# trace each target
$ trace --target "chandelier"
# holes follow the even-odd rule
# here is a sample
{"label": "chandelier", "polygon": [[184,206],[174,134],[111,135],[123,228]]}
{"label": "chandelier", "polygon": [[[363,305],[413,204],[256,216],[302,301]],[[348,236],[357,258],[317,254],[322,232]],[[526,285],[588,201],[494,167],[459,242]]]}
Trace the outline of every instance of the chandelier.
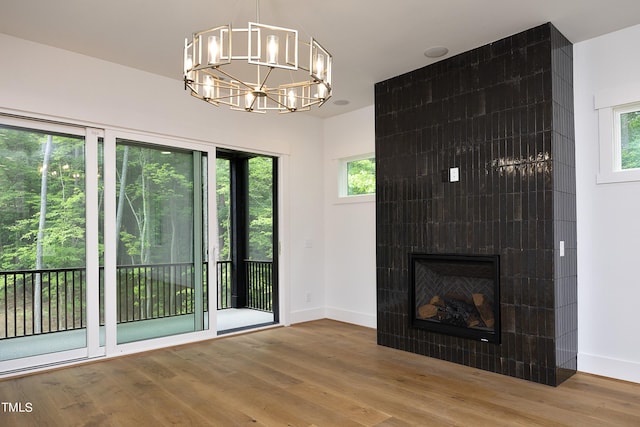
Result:
{"label": "chandelier", "polygon": [[264,113],[268,111],[287,112],[307,111],[313,106],[322,106],[331,96],[332,55],[311,36],[309,42],[300,40],[296,30],[259,23],[259,4],[256,0],[256,22],[249,22],[247,28],[234,28],[229,24],[194,33],[191,40],[185,38],[184,55],[184,78],[185,90],[189,90],[191,95],[215,106],[226,105],[233,110]]}

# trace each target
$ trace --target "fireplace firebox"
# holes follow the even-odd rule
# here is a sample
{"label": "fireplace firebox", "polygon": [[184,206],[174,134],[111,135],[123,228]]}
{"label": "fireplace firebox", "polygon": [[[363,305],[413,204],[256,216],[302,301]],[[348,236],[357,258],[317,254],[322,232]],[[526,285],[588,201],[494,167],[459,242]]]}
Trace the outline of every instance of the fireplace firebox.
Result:
{"label": "fireplace firebox", "polygon": [[500,343],[500,308],[499,285],[500,271],[498,255],[451,255],[416,253],[410,253],[410,314],[413,327],[434,332],[494,343]]}

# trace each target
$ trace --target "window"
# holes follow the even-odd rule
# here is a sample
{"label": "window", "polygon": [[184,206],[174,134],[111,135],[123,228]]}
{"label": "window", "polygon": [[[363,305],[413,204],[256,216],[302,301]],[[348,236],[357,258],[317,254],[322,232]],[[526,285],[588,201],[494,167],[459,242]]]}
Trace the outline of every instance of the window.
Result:
{"label": "window", "polygon": [[614,116],[616,153],[619,153],[619,170],[640,169],[640,104],[635,104],[614,109]]}
{"label": "window", "polygon": [[375,187],[376,183],[375,174],[375,157],[371,154],[361,156],[341,159],[339,163],[339,198],[357,197],[375,194]]}
{"label": "window", "polygon": [[370,194],[375,194],[375,158],[366,158],[368,159],[363,159],[347,162],[347,196]]}
{"label": "window", "polygon": [[622,182],[640,181],[640,86],[617,88],[602,92],[595,96],[595,108],[598,113],[599,122],[600,168],[597,178],[598,184]]}

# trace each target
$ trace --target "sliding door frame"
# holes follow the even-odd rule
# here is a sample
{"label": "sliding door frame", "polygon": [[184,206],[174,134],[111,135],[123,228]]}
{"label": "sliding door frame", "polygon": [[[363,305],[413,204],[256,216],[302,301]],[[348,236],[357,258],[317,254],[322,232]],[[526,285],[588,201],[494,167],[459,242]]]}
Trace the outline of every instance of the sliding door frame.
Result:
{"label": "sliding door frame", "polygon": [[99,140],[103,135],[103,130],[95,128],[45,120],[38,120],[8,114],[4,114],[0,110],[0,124],[18,129],[31,130],[38,132],[76,136],[84,138],[85,176],[85,252],[86,291],[84,296],[86,311],[85,346],[80,348],[0,361],[0,377],[13,373],[17,373],[36,367],[65,363],[104,355],[104,349],[100,347],[99,336],[99,261],[98,242],[99,238],[98,211],[98,146]]}
{"label": "sliding door frame", "polygon": [[[98,188],[101,174],[104,188],[103,200],[104,220],[103,230],[104,238],[103,280],[108,283],[117,281],[115,251],[117,243],[116,222],[116,139],[136,140],[155,146],[167,146],[206,153],[207,183],[206,187],[210,193],[215,192],[216,149],[247,151],[260,155],[273,157],[277,173],[274,177],[274,191],[276,195],[274,225],[274,278],[277,282],[277,294],[273,295],[274,321],[287,327],[290,323],[290,268],[288,260],[290,256],[289,193],[289,155],[285,154],[227,145],[219,145],[199,140],[161,135],[148,132],[113,127],[33,113],[0,108],[0,123],[21,128],[85,136],[86,176],[85,188],[86,206],[86,274],[87,339],[85,348],[4,361],[0,361],[0,379],[25,372],[35,372],[57,366],[71,365],[97,358],[105,358],[194,342],[217,337],[217,287],[210,284],[217,283],[217,272],[215,268],[217,245],[217,227],[211,225],[217,223],[216,198],[210,194],[205,198],[208,217],[207,242],[203,257],[209,265],[208,311],[203,313],[208,324],[205,330],[129,343],[117,344],[117,298],[115,287],[105,286],[104,299],[104,342],[101,342],[100,309],[99,196]],[[102,169],[99,164],[100,148],[102,138]]]}
{"label": "sliding door frame", "polygon": [[[116,214],[117,210],[116,193],[116,149],[118,140],[136,141],[148,145],[152,148],[168,147],[202,153],[194,156],[194,164],[200,162],[198,170],[194,170],[194,185],[202,185],[202,176],[195,177],[196,173],[202,173],[201,160],[204,154],[207,160],[207,172],[208,188],[215,188],[215,146],[193,143],[179,139],[133,132],[106,129],[104,141],[104,166],[105,174],[104,185],[105,189],[104,204],[104,247],[105,251],[104,264],[104,284],[117,282],[116,272],[117,262],[115,254],[118,243],[118,234],[116,228]],[[196,321],[204,321],[203,314],[207,316],[207,329],[200,327],[191,332],[118,344],[117,339],[117,291],[115,286],[105,286],[105,340],[106,356],[143,351],[191,342],[197,340],[217,337],[215,313],[211,308],[217,299],[217,288],[208,284],[208,312],[196,314]],[[207,246],[199,262],[206,260],[209,265],[215,265],[213,241],[215,242],[215,227],[208,226]],[[210,223],[215,220],[215,205],[215,198],[207,196],[209,218],[204,220]],[[215,269],[208,268],[209,283],[216,283],[217,278]],[[202,246],[202,240],[195,239],[194,248]],[[199,298],[196,305],[202,308],[203,300]],[[194,257],[194,264],[199,257]]]}

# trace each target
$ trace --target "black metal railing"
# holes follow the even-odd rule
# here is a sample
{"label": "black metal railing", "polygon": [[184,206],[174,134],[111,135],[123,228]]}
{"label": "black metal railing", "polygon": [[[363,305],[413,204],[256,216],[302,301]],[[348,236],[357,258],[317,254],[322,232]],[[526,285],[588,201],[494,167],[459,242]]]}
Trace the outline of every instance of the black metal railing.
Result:
{"label": "black metal railing", "polygon": [[[194,275],[194,266],[190,263],[176,263],[172,264],[161,264],[121,266],[117,267],[117,285],[118,323],[124,323],[136,321],[169,317],[194,313],[195,308]],[[207,311],[207,271],[205,262],[203,271],[204,291],[204,311]],[[105,282],[101,279],[101,284]]]}
{"label": "black metal railing", "polygon": [[81,328],[85,326],[85,308],[84,304],[85,280],[85,269],[56,269],[54,270],[39,270],[0,272],[0,338],[23,336]]}
{"label": "black metal railing", "polygon": [[218,295],[217,308],[218,310],[230,308],[232,307],[232,300],[231,275],[232,261],[217,261],[217,285]]}
{"label": "black metal railing", "polygon": [[[272,308],[273,282],[273,261],[268,261],[244,260],[246,282],[244,286],[236,290],[236,293],[243,292],[246,296],[246,308],[271,312]],[[232,297],[234,292],[232,288],[232,261],[217,261],[218,275],[218,310],[233,308]]]}
{"label": "black metal railing", "polygon": [[273,263],[270,261],[261,261],[245,260],[246,276],[247,308],[272,312],[273,273]]}
{"label": "black metal railing", "polygon": [[[74,268],[0,272],[0,339],[79,329],[86,327],[85,303],[86,281],[86,270]],[[117,271],[117,300],[118,308],[117,323],[123,323],[176,316],[195,313],[194,266],[188,263],[169,264],[118,266]],[[246,261],[246,278],[247,308],[268,311],[272,311],[273,271],[271,261]],[[231,261],[218,261],[217,268],[218,309],[230,308],[232,299],[231,272]],[[104,326],[104,275],[101,267],[99,276],[100,308],[100,324]],[[207,262],[203,266],[204,295],[203,299],[204,311],[208,310],[207,284],[208,280]]]}

